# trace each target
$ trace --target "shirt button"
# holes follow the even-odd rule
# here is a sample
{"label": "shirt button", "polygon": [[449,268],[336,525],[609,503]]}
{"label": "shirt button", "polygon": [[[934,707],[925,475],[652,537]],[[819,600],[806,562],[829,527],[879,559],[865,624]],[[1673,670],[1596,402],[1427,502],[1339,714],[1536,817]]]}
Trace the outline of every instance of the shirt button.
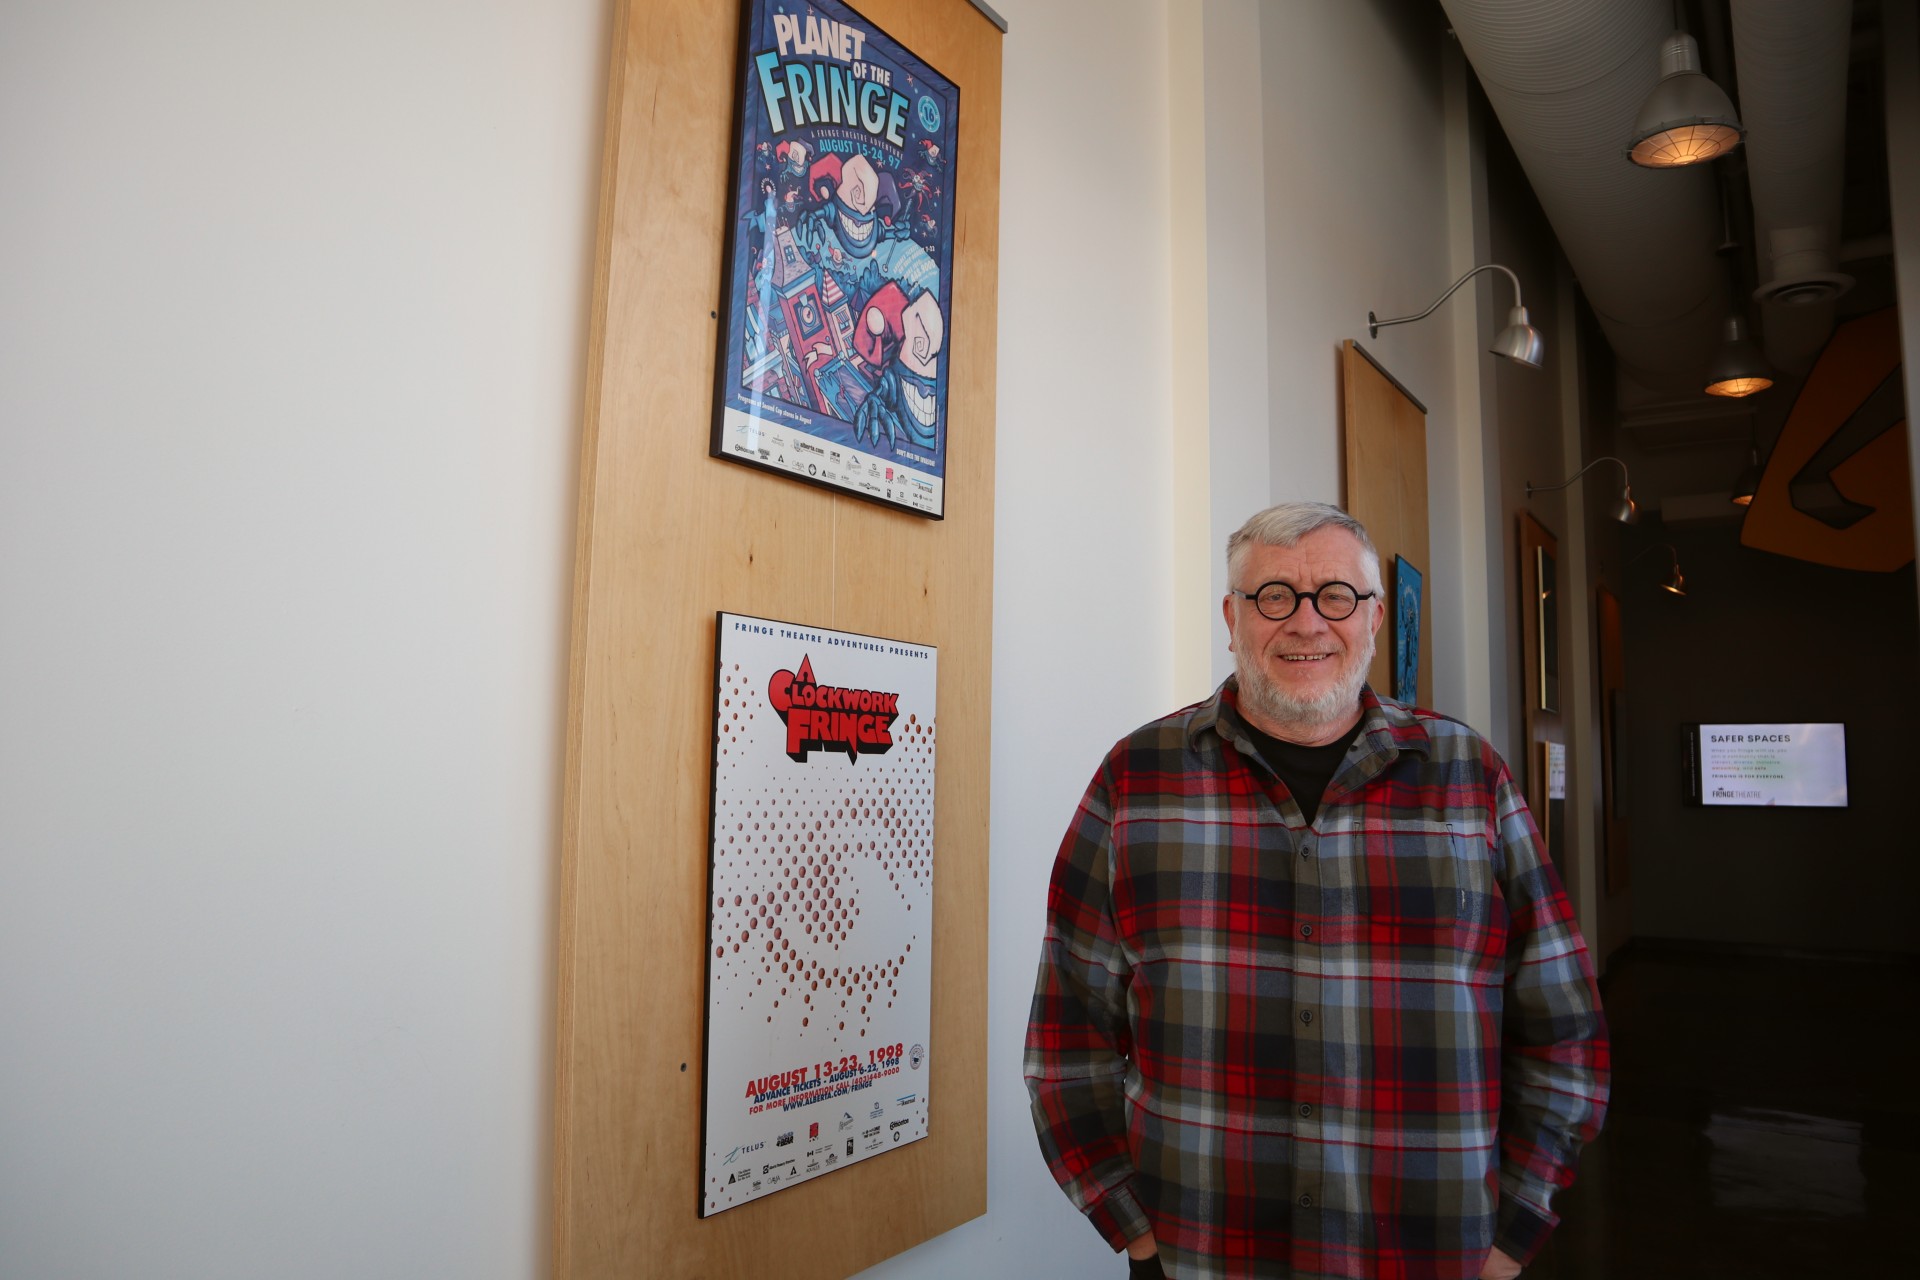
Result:
{"label": "shirt button", "polygon": [[1299,1205],[1304,1208],[1310,1208],[1313,1202],[1311,1194],[1302,1194],[1298,1200]]}
{"label": "shirt button", "polygon": [[1310,1116],[1313,1109],[1311,1104],[1302,1103],[1298,1109],[1299,1115],[1304,1118]]}
{"label": "shirt button", "polygon": [[1301,1010],[1300,1019],[1303,1023],[1310,1024],[1313,1020],[1314,1015],[1311,1009]]}
{"label": "shirt button", "polygon": [[1301,933],[1302,937],[1311,937],[1313,930],[1311,925],[1303,925],[1301,928]]}

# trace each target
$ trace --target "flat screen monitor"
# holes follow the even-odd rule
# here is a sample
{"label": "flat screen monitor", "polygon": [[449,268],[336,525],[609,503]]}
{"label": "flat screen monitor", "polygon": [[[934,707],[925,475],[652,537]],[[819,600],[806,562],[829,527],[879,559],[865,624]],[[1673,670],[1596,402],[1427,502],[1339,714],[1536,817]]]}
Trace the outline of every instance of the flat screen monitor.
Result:
{"label": "flat screen monitor", "polygon": [[1848,801],[1845,730],[1843,723],[1705,723],[1686,726],[1691,803],[1707,806],[1847,807]]}

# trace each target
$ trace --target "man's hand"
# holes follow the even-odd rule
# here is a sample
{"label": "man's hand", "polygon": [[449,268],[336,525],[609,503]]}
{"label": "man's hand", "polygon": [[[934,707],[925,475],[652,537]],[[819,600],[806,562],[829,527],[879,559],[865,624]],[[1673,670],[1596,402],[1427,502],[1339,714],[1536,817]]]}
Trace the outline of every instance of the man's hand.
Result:
{"label": "man's hand", "polygon": [[1490,1253],[1479,1273],[1480,1280],[1512,1280],[1522,1273],[1522,1265],[1496,1247]]}
{"label": "man's hand", "polygon": [[1159,1260],[1155,1238],[1150,1229],[1146,1233],[1128,1242],[1126,1249],[1129,1259],[1129,1280],[1165,1280],[1165,1274]]}

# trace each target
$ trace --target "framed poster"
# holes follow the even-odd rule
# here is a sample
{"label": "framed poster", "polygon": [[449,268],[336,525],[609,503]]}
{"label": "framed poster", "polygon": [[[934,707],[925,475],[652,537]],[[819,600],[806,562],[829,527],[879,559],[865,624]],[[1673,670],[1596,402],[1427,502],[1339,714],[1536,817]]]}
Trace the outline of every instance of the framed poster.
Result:
{"label": "framed poster", "polygon": [[947,391],[959,93],[955,85],[849,6],[834,0],[744,0],[718,380],[710,453],[930,517],[944,518],[948,436]]}
{"label": "framed poster", "polygon": [[1392,616],[1393,674],[1391,697],[1412,705],[1418,698],[1420,627],[1423,581],[1421,572],[1397,553],[1394,558],[1394,607]]}
{"label": "framed poster", "polygon": [[1562,856],[1565,839],[1565,820],[1567,792],[1567,750],[1564,743],[1548,740],[1540,743],[1542,773],[1546,780],[1546,803],[1534,816],[1543,842],[1556,871],[1566,874]]}
{"label": "framed poster", "polygon": [[706,1217],[927,1136],[937,653],[929,646],[721,612],[717,628],[700,1214]]}
{"label": "framed poster", "polygon": [[1555,550],[1542,544],[1535,546],[1536,576],[1535,606],[1537,613],[1537,634],[1539,638],[1539,710],[1551,712],[1559,711],[1559,658],[1557,634],[1558,603],[1557,596],[1557,558]]}

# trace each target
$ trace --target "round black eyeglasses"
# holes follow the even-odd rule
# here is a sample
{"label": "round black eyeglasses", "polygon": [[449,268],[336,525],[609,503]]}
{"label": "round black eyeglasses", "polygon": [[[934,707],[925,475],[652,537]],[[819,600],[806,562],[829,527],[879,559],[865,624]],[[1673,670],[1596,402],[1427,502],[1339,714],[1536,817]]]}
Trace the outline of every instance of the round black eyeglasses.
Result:
{"label": "round black eyeglasses", "polygon": [[1302,600],[1311,601],[1316,612],[1326,621],[1342,621],[1353,615],[1361,601],[1374,598],[1377,592],[1360,592],[1350,584],[1338,581],[1325,584],[1316,591],[1299,591],[1284,582],[1265,583],[1252,593],[1229,588],[1232,594],[1254,602],[1256,608],[1261,615],[1271,621],[1283,621],[1295,614]]}

